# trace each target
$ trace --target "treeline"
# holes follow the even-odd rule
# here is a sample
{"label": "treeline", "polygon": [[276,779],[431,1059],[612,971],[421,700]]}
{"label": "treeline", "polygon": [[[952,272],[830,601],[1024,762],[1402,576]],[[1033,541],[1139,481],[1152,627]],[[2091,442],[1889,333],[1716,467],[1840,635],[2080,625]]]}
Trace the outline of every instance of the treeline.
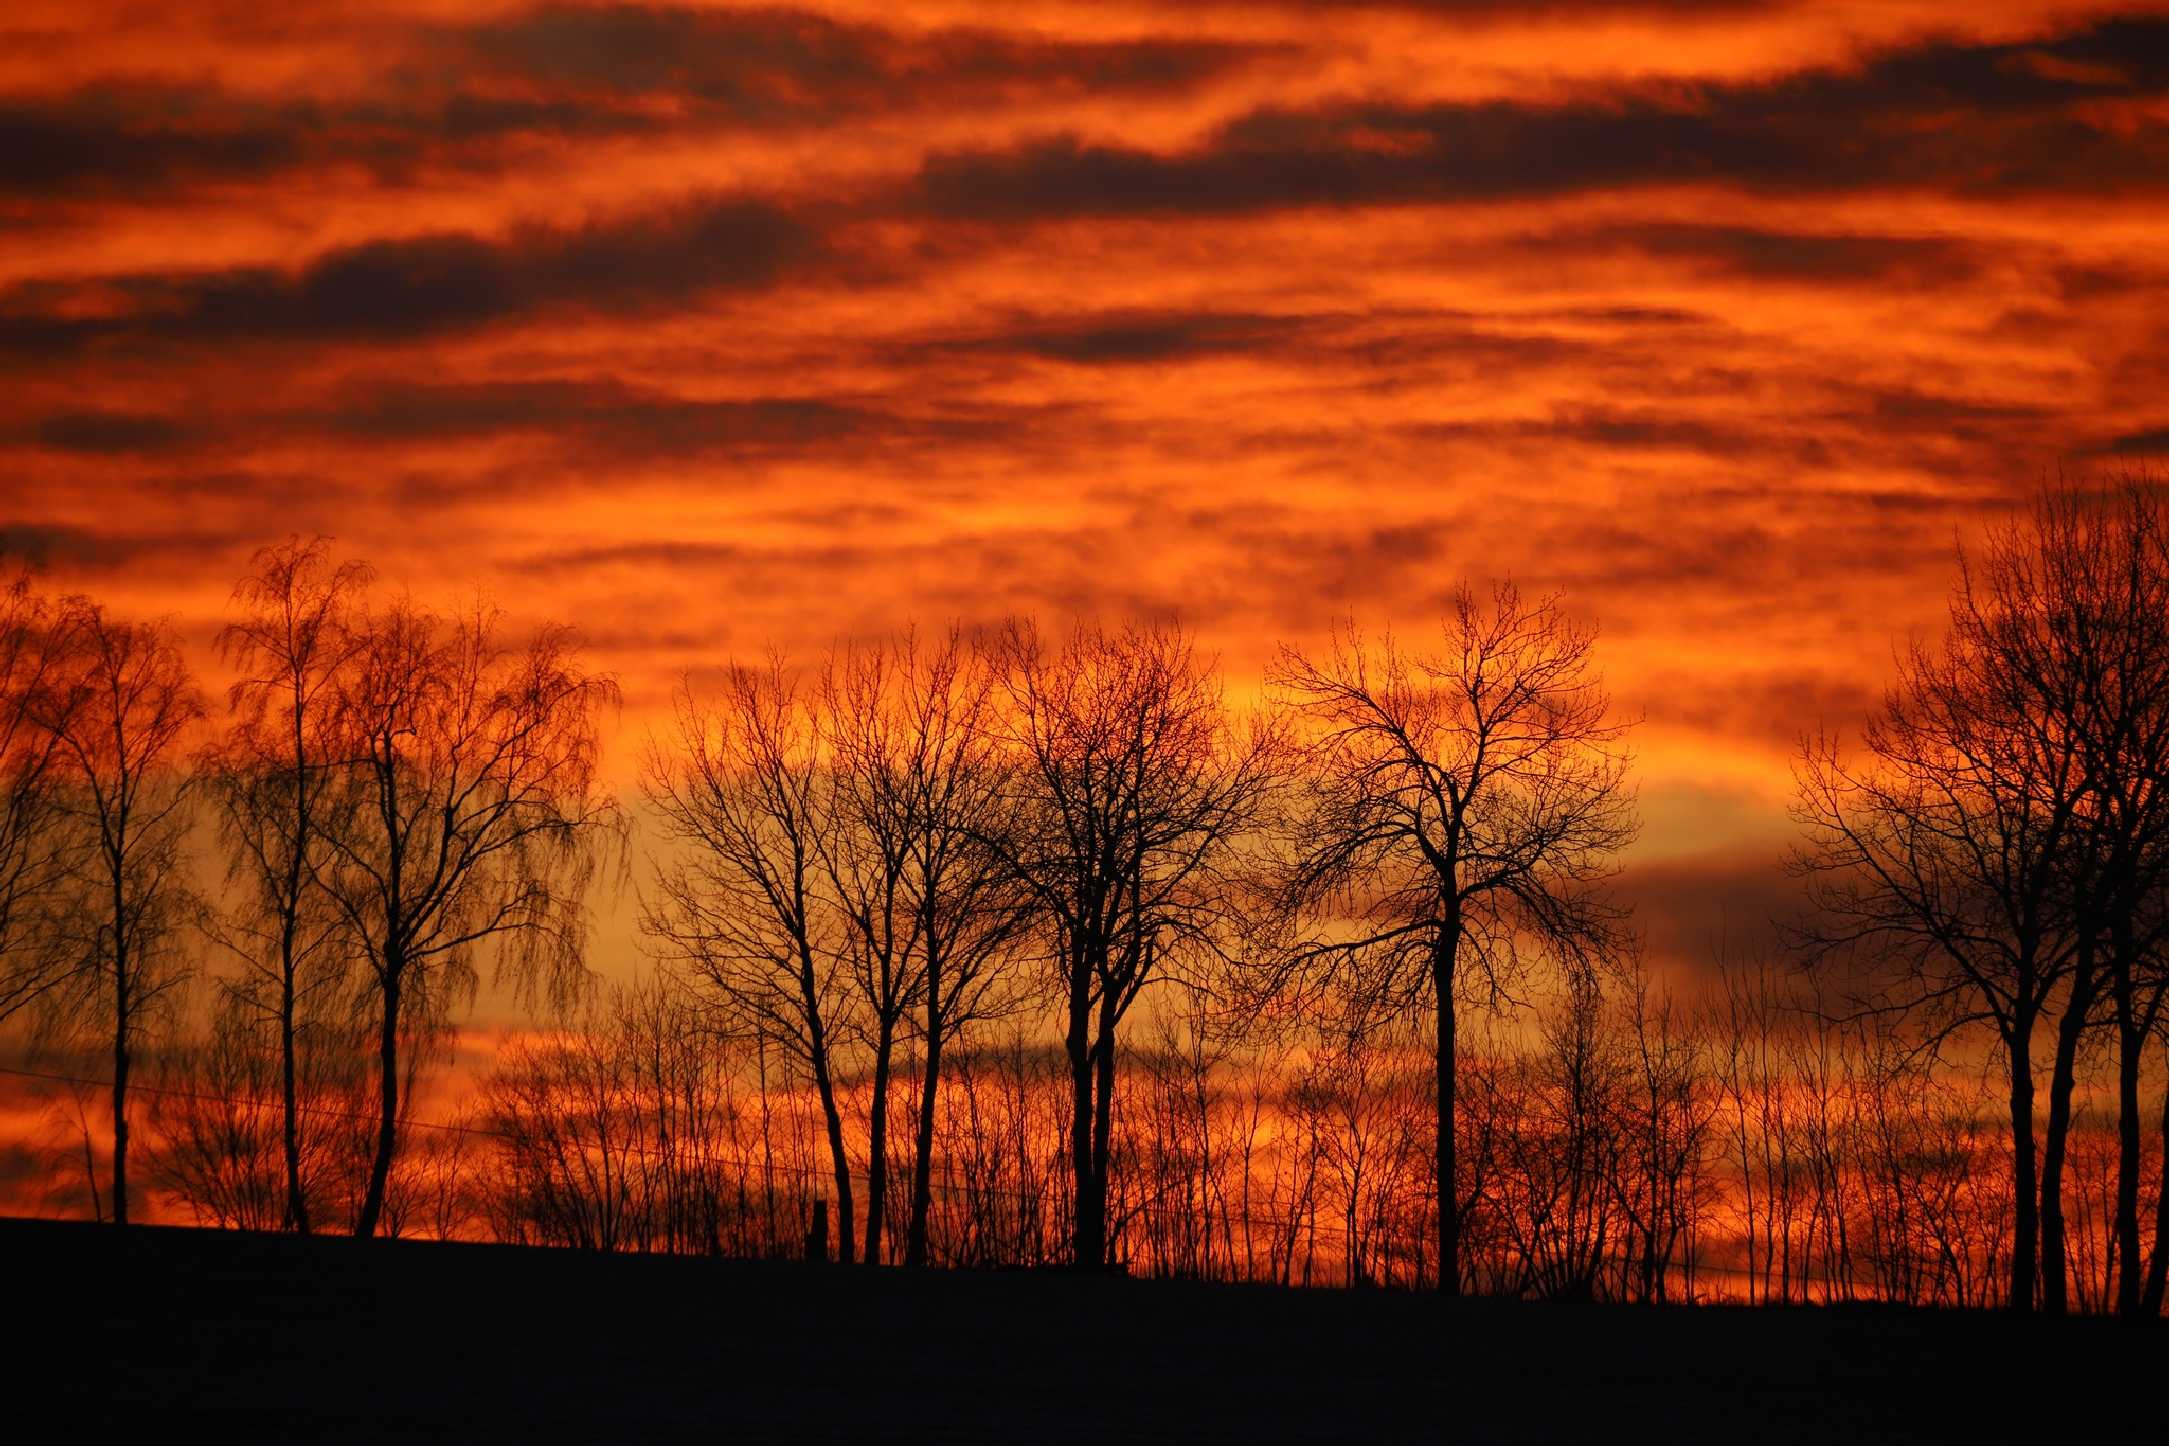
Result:
{"label": "treeline", "polygon": [[[489,610],[439,616],[407,599],[372,600],[362,565],[334,565],[321,545],[293,544],[260,552],[217,644],[234,677],[218,727],[169,623],[120,620],[86,596],[47,603],[23,577],[0,602],[0,732],[7,789],[0,821],[0,1010],[30,1015],[45,1034],[97,1041],[109,1060],[109,1190],[94,1208],[119,1224],[131,1215],[131,1088],[140,1055],[177,1026],[182,985],[208,974],[217,994],[206,1058],[265,1051],[276,1081],[283,1161],[282,1222],[313,1228],[306,1166],[328,1153],[357,1153],[363,1162],[345,1223],[365,1237],[380,1228],[401,1146],[407,1089],[424,1049],[475,991],[477,954],[487,947],[511,979],[543,998],[568,999],[584,982],[583,898],[599,838],[617,826],[619,808],[595,786],[601,719],[615,686],[579,666],[564,628],[508,645]],[[311,1131],[301,1097],[323,1081],[363,1076],[374,1127],[366,1145],[328,1146]],[[197,824],[211,832],[226,870],[223,889],[203,890],[189,876]]]}
{"label": "treeline", "polygon": [[[2061,1312],[2071,1303],[2071,1228],[2065,1187],[2085,1057],[2099,1052],[2113,1072],[2118,1155],[2112,1222],[2116,1311],[2127,1316],[2158,1317],[2169,1273],[2169,1193],[2158,1171],[2169,1168],[2169,1092],[2146,1105],[2141,1074],[2160,1045],[2169,978],[2169,547],[2160,487],[2136,479],[2106,490],[2050,489],[2021,522],[1999,529],[1962,565],[1943,642],[1906,649],[1886,702],[1869,721],[1856,759],[1826,736],[1803,748],[1796,813],[1807,837],[1795,861],[1814,907],[1793,932],[1804,964],[1860,968],[1875,985],[1862,1004],[1909,1019],[1929,1047],[1959,1032],[1985,1030],[2005,1064],[2013,1233],[2006,1298],[2013,1308]],[[2159,1161],[2148,1179],[2149,1134]]]}
{"label": "treeline", "polygon": [[[2013,1246],[2007,1162],[1998,1141],[1998,1078],[1975,1063],[1939,1065],[1878,1020],[1831,1021],[1834,1003],[1794,970],[1765,958],[1716,962],[1714,991],[1694,1006],[1632,977],[1602,994],[1546,996],[1520,1028],[1488,1027],[1460,1061],[1465,1288],[1548,1299],[1819,1301],[1865,1299],[1977,1307],[2001,1300]],[[698,994],[663,979],[599,992],[571,1019],[509,1039],[454,1113],[412,1126],[387,1196],[386,1231],[626,1250],[798,1257],[817,1202],[833,1198],[822,1112],[811,1091],[760,1038],[717,1034]],[[1117,1093],[1109,1191],[1110,1259],[1136,1272],[1301,1285],[1435,1286],[1430,1040],[1421,1033],[1288,1033],[1268,1043],[1230,1038],[1207,1017],[1159,1011],[1130,1048]],[[1066,1157],[1067,1067],[1034,1020],[995,1025],[949,1059],[935,1131],[926,1260],[934,1265],[1054,1265],[1069,1261],[1074,1209]],[[202,1223],[278,1229],[282,1211],[277,1094],[264,1048],[170,1055],[148,1104],[148,1176],[171,1202]],[[2114,1115],[2081,1102],[2067,1172],[2074,1310],[2113,1306]],[[367,1158],[368,1118],[359,1078],[304,1097],[323,1220],[352,1207]],[[855,1181],[865,1199],[868,1077],[843,1077],[838,1093]],[[906,1052],[892,1108],[916,1118],[921,1061]],[[909,1197],[890,1192],[886,1237],[904,1238]],[[894,1144],[888,1177],[909,1178],[910,1145]]]}
{"label": "treeline", "polygon": [[[5,630],[4,1005],[54,1042],[106,1051],[104,1136],[80,1130],[99,1214],[127,1219],[134,1114],[155,1188],[201,1220],[266,1227],[470,1234],[617,1249],[786,1254],[922,1264],[1079,1264],[1206,1276],[1626,1299],[1891,1299],[2158,1314],[2169,1259],[2163,1077],[2169,560],[2155,491],[2053,491],[1964,562],[1944,644],[1913,647],[1855,755],[1817,738],[1798,765],[1805,903],[1779,955],[1721,962],[1689,993],[1653,981],[1610,883],[1635,827],[1625,736],[1594,670],[1594,636],[1550,599],[1458,592],[1429,648],[1342,630],[1320,656],[1283,648],[1258,710],[1231,708],[1214,668],[1172,624],[917,631],[689,682],[639,760],[643,849],[596,778],[612,687],[557,628],[511,644],[487,610],[447,616],[377,596],[366,570],[299,542],[259,554],[219,645],[236,680],[219,710],[198,695],[170,631],[15,587]],[[449,1115],[413,1111],[489,960],[536,1012]],[[649,978],[606,990],[586,970],[582,901],[598,869],[624,863],[638,882]],[[223,887],[186,887],[192,820],[216,839]]]}

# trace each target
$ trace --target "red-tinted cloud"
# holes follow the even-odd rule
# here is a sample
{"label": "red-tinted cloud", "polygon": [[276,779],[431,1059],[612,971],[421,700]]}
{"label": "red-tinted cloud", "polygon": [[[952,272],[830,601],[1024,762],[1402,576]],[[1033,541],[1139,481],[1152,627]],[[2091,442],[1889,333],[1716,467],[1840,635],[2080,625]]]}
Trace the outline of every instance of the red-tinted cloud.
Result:
{"label": "red-tinted cloud", "polygon": [[263,12],[262,6],[34,9],[0,30],[0,548],[207,640],[251,548],[288,532],[333,534],[397,585],[446,599],[480,583],[523,618],[571,618],[626,683],[631,738],[680,672],[779,642],[803,651],[910,617],[1177,610],[1195,622],[1247,697],[1275,640],[1315,641],[1336,616],[1419,631],[1459,579],[1511,573],[1604,623],[1603,660],[1636,734],[1651,826],[1638,853],[1662,948],[1686,950],[1711,910],[1766,916],[1769,881],[1690,863],[1716,835],[1776,856],[1796,732],[1854,718],[1880,690],[1895,634],[1936,626],[1955,544],[2048,473],[2169,454],[2169,17],[2157,6],[1825,7],[1757,0],[1106,3],[611,7],[505,2]]}

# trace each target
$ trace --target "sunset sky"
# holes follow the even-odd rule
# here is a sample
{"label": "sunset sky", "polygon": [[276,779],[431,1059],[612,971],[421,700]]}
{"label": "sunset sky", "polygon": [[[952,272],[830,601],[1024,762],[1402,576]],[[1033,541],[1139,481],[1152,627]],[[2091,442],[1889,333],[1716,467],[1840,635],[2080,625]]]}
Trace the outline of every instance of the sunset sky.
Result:
{"label": "sunset sky", "polygon": [[321,531],[426,599],[483,587],[518,619],[569,619],[626,689],[621,770],[677,675],[778,642],[800,653],[908,620],[1178,612],[1248,695],[1276,639],[1314,644],[1337,616],[1418,633],[1456,582],[1509,574],[1602,623],[1601,661],[1635,735],[1646,825],[1628,880],[1659,950],[1694,954],[1717,925],[1782,908],[1789,750],[1802,729],[1855,721],[1883,684],[1895,637],[1938,624],[1957,542],[2055,472],[2163,464],[2169,423],[2169,9],[2060,4],[1336,0],[621,7],[449,3],[132,5],[16,0],[0,30],[0,545],[129,613],[174,613],[201,655],[253,547]]}

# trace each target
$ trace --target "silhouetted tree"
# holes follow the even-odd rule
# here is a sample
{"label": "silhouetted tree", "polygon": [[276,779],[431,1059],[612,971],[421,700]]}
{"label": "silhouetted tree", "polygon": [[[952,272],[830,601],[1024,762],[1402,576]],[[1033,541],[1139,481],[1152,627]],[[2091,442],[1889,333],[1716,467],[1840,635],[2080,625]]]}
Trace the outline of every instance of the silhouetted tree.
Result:
{"label": "silhouetted tree", "polygon": [[191,787],[178,750],[205,710],[169,627],[115,620],[98,603],[76,596],[64,602],[57,624],[62,652],[56,684],[43,695],[41,724],[58,739],[63,807],[79,834],[70,904],[54,916],[65,977],[48,998],[75,1025],[97,1024],[110,1044],[112,1065],[112,1220],[126,1225],[130,1207],[128,1087],[135,1054],[157,1012],[187,972],[178,940],[195,904],[182,871]]}
{"label": "silhouetted tree", "polygon": [[837,939],[857,1000],[851,1015],[865,1036],[871,1055],[863,1260],[880,1264],[887,1218],[891,1079],[899,1036],[926,987],[924,917],[912,896],[915,823],[900,774],[909,744],[891,703],[890,658],[886,646],[847,647],[827,658],[814,706],[824,765],[808,797],[825,818],[810,831],[822,873],[821,892],[838,917]]}
{"label": "silhouetted tree", "polygon": [[1738,1191],[1736,1206],[1744,1249],[1748,1300],[1808,1299],[1810,1270],[1799,1240],[1811,1179],[1799,1081],[1794,1074],[1799,1034],[1820,1022],[1803,1004],[1804,980],[1773,954],[1720,959],[1718,987],[1711,1009],[1718,1034],[1716,1072],[1726,1123],[1727,1146]]}
{"label": "silhouetted tree", "polygon": [[1518,1107],[1501,1132],[1504,1186],[1510,1197],[1504,1220],[1513,1235],[1517,1265],[1516,1292],[1551,1299],[1593,1300],[1611,1261],[1619,1203],[1616,1182],[1627,1137],[1622,1118],[1626,1085],[1625,1061],[1606,1025],[1604,1002],[1595,970],[1576,970],[1567,974],[1563,996],[1539,1017],[1539,1046],[1519,1069]]}
{"label": "silhouetted tree", "polygon": [[[1818,911],[1798,932],[1817,957],[1865,949],[1896,972],[1879,1003],[1929,1019],[1931,1044],[1968,1023],[1989,1023],[2008,1063],[2014,1235],[2008,1299],[2013,1310],[2032,1309],[2037,1269],[2046,1310],[2065,1308],[2066,1251],[2062,1177],[2080,1044],[2106,987],[2118,1018],[2127,1170],[2119,1196],[2119,1232],[2128,1251],[2136,1246],[2137,1058],[2153,1017],[2138,983],[2155,940],[2135,924],[2159,890],[2168,812],[2155,782],[2169,756],[2169,656],[2159,514],[2137,489],[2116,503],[2072,489],[2047,490],[2024,518],[1991,532],[1978,562],[1963,557],[1942,647],[1912,646],[1901,660],[1899,681],[1862,735],[1868,761],[1850,766],[1829,737],[1810,743],[1800,766],[1797,816],[1810,835],[1795,860]],[[2036,1146],[2034,1032],[2060,994],[2046,1137]],[[2131,1276],[2124,1299],[2136,1309],[2139,1277]]]}
{"label": "silhouetted tree", "polygon": [[686,687],[678,692],[675,728],[668,744],[651,743],[643,769],[643,790],[675,855],[656,862],[655,893],[641,926],[663,956],[709,986],[735,1028],[780,1044],[812,1080],[822,1111],[836,1196],[839,1258],[849,1264],[853,1247],[853,1188],[835,1081],[840,1033],[848,1027],[853,981],[843,958],[840,924],[822,901],[822,864],[834,818],[829,795],[833,781],[819,729],[791,674],[777,657],[765,671],[731,668],[717,704],[704,704]]}
{"label": "silhouetted tree", "polygon": [[583,980],[584,893],[618,809],[597,791],[598,712],[616,700],[615,683],[580,667],[569,630],[545,626],[522,648],[499,641],[500,618],[483,607],[449,620],[404,601],[354,619],[358,642],[336,677],[340,795],[322,814],[326,848],[317,875],[364,960],[378,1056],[378,1133],[354,1233],[373,1236],[386,1207],[401,1117],[401,1043],[408,1031],[423,1031],[475,988],[475,952],[488,945],[522,989],[538,985],[562,1000]]}
{"label": "silhouetted tree", "polygon": [[[934,1162],[934,1132],[944,1051],[967,1025],[1006,1013],[1020,1003],[1023,981],[1011,967],[1011,949],[1025,920],[1025,897],[997,844],[1007,820],[992,675],[954,626],[930,645],[908,630],[885,645],[848,652],[831,665],[824,691],[845,831],[863,842],[835,853],[850,866],[836,871],[839,895],[867,960],[881,960],[879,969],[862,971],[861,992],[879,1024],[874,1110],[883,1111],[892,1007],[913,1007],[923,1052],[904,1263],[925,1264]],[[874,1258],[881,1191],[873,1172],[884,1163],[883,1130],[871,1129],[868,1255]]]}
{"label": "silhouetted tree", "polygon": [[1342,632],[1323,663],[1284,647],[1268,682],[1307,728],[1312,796],[1296,842],[1289,893],[1327,926],[1291,957],[1343,988],[1356,1018],[1388,1018],[1429,1007],[1436,1028],[1438,1247],[1441,1291],[1458,1292],[1462,1267],[1455,1145],[1456,1000],[1472,984],[1497,994],[1532,948],[1579,972],[1612,954],[1620,941],[1621,912],[1596,889],[1636,830],[1619,741],[1624,736],[1590,665],[1594,631],[1569,619],[1552,597],[1528,604],[1512,584],[1500,584],[1486,609],[1463,587],[1443,622],[1441,650],[1423,655]]}
{"label": "silhouetted tree", "polygon": [[1228,716],[1215,674],[1182,631],[1172,625],[1077,626],[1058,647],[1050,647],[1030,621],[1012,621],[990,649],[1006,706],[998,714],[1008,752],[1010,823],[989,839],[1028,891],[1049,951],[1071,1077],[1070,1154],[1076,1188],[1071,1250],[1075,1264],[1092,1269],[1108,1263],[1108,1174],[1120,1023],[1146,987],[1195,963],[1224,958],[1240,892],[1238,845],[1266,813],[1282,764],[1277,736],[1263,725],[1242,728]]}
{"label": "silhouetted tree", "polygon": [[2047,646],[2026,656],[2035,673],[2057,680],[2047,691],[2073,708],[2067,722],[2088,782],[2079,811],[2080,863],[2072,869],[2080,953],[2099,961],[2117,1062],[2118,1162],[2115,1213],[2118,1314],[2158,1316],[2169,1244],[2157,1229],[2151,1266],[2140,1245],[2141,1070],[2169,989],[2169,524],[2157,489],[2129,479],[2106,489],[2055,488],[2041,497],[2024,531],[2012,530],[1991,539],[1992,566],[2017,571],[2024,563]]}
{"label": "silhouetted tree", "polygon": [[1624,1294],[1631,1299],[1650,1301],[1670,1298],[1672,1272],[1691,1248],[1711,1191],[1703,1163],[1715,1102],[1709,1086],[1707,1048],[1669,989],[1656,985],[1638,965],[1623,981],[1625,1079],[1619,1104],[1622,1148],[1614,1192],[1621,1211]]}
{"label": "silhouetted tree", "polygon": [[64,826],[61,795],[60,740],[51,692],[62,684],[58,674],[65,655],[51,609],[24,572],[0,588],[0,1023],[35,1002],[65,974],[67,959],[59,949],[52,911],[58,906],[70,868],[71,831]]}
{"label": "silhouetted tree", "polygon": [[229,725],[200,761],[228,858],[227,879],[233,906],[217,918],[212,932],[243,965],[235,995],[266,1014],[276,1029],[281,1101],[280,1139],[285,1171],[284,1227],[306,1233],[311,1225],[302,1172],[303,1142],[298,1100],[304,1030],[320,1022],[346,975],[351,948],[337,911],[317,883],[327,859],[330,808],[356,802],[356,792],[339,788],[335,706],[339,676],[360,643],[348,621],[369,573],[357,562],[334,566],[322,538],[305,545],[296,540],[258,551],[234,596],[245,612],[220,634],[220,653],[240,674],[229,688]]}

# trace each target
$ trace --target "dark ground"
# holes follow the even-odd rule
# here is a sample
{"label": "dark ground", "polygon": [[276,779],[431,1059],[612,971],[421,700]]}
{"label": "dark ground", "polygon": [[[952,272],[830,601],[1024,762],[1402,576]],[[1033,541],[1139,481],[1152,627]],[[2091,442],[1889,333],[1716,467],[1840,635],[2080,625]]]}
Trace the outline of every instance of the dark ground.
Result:
{"label": "dark ground", "polygon": [[926,1272],[588,1255],[511,1247],[353,1241],[0,1220],[18,1347],[5,1353],[17,1412],[52,1410],[53,1429],[13,1439],[273,1440],[718,1439],[1593,1441],[2060,1441],[2165,1439],[2169,1329],[1889,1309],[1656,1309],[1440,1303],[1407,1295],[1200,1285],[1031,1273]]}

